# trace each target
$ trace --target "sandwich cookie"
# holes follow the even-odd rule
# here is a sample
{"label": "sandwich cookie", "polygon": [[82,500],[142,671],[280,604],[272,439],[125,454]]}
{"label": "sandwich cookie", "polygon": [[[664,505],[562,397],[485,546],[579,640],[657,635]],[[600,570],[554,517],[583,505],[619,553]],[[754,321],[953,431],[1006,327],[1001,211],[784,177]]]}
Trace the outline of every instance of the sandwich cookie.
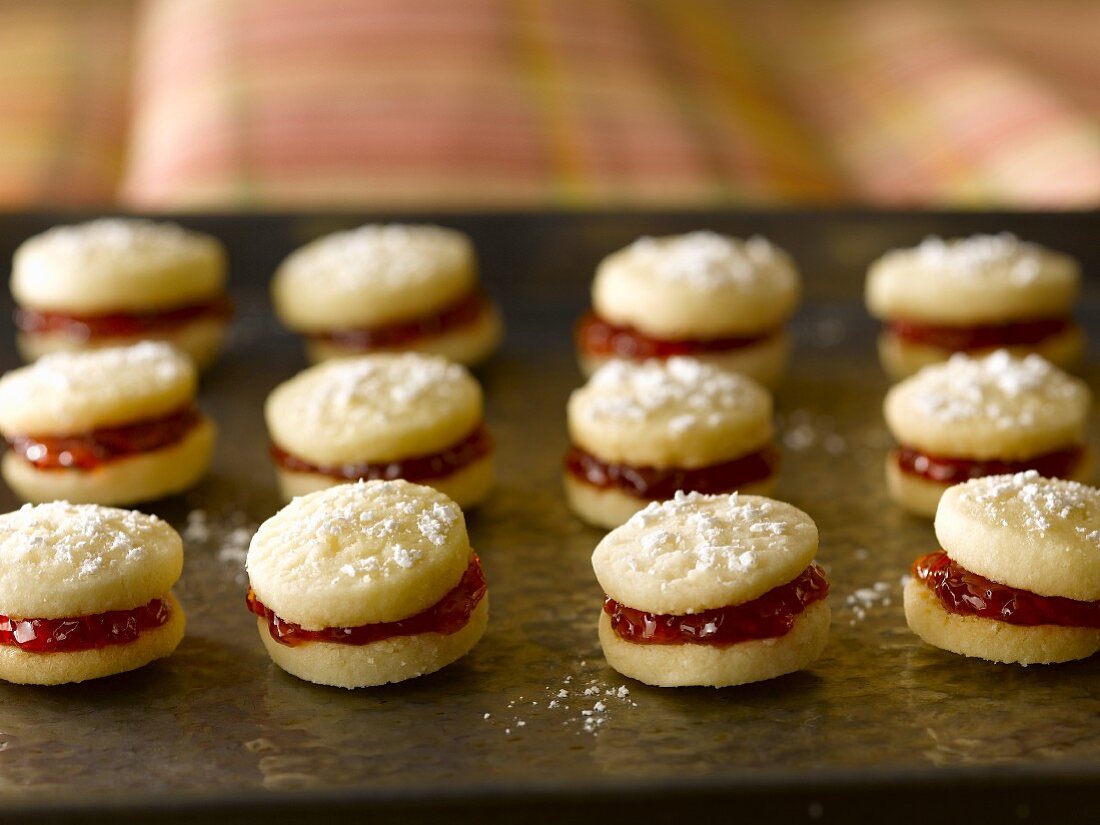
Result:
{"label": "sandwich cookie", "polygon": [[661,687],[699,685],[722,687],[764,680],[805,668],[821,654],[827,641],[830,613],[826,598],[830,587],[821,568],[813,561],[818,545],[818,528],[806,514],[789,504],[757,496],[678,494],[673,500],[648,506],[605,537],[595,549],[592,561],[596,577],[607,595],[599,621],[599,636],[608,663],[621,674]]}
{"label": "sandwich cookie", "polygon": [[18,307],[15,317],[19,351],[28,362],[52,352],[129,345],[144,340],[167,341],[192,357],[201,370],[213,362],[221,348],[232,310],[226,291],[226,255],[217,239],[173,224],[114,217],[72,226],[56,227],[25,242],[15,253],[10,287]]}
{"label": "sandwich cookie", "polygon": [[564,462],[564,489],[571,509],[588,523],[612,529],[655,500],[668,500],[678,492],[770,494],[777,477],[780,454],[773,441],[771,394],[752,379],[719,369],[686,357],[641,362],[611,361],[600,368],[585,386],[573,392],[568,405],[568,423],[572,444]]}
{"label": "sandwich cookie", "polygon": [[952,485],[983,476],[1013,474],[1034,468],[1041,476],[1086,481],[1091,474],[1092,458],[1085,439],[1091,393],[1085,383],[1064,373],[1034,353],[1020,359],[1002,350],[978,359],[958,353],[942,364],[931,365],[893,387],[886,396],[884,410],[888,428],[899,444],[886,458],[886,477],[889,494],[904,508],[918,515],[934,517],[941,495]]}
{"label": "sandwich cookie", "polygon": [[185,614],[170,590],[182,572],[183,550],[181,538],[168,524],[155,517],[119,509],[55,502],[20,509],[0,517],[0,679],[15,683],[48,685],[83,681],[132,670],[171,654],[184,636]]}
{"label": "sandwich cookie", "polygon": [[383,351],[409,350],[441,355],[470,366],[482,362],[496,350],[502,334],[501,316],[478,282],[475,254],[469,237],[457,231],[436,226],[394,225],[367,225],[354,230],[329,234],[293,252],[277,270],[271,287],[276,314],[286,327],[304,336],[311,361]]}
{"label": "sandwich cookie", "polygon": [[1040,664],[1062,662],[1088,657],[1100,650],[1100,490],[1071,481],[1044,479],[1034,471],[977,479],[952,487],[942,497],[934,523],[941,550],[917,559],[904,590],[904,608],[909,627],[928,644],[959,654],[1003,663]]}
{"label": "sandwich cookie", "polygon": [[577,323],[575,334],[581,368],[587,376],[612,358],[636,360],[688,355],[728,370],[740,372],[771,388],[777,385],[784,373],[791,343],[784,324],[793,313],[800,297],[800,278],[791,257],[761,237],[740,240],[705,230],[688,234],[661,238],[645,237],[606,258],[598,268],[592,288],[593,309]]}
{"label": "sandwich cookie", "polygon": [[871,265],[866,284],[866,300],[870,313],[885,323],[879,338],[879,354],[884,368],[893,379],[903,378],[930,364],[945,360],[955,351],[981,355],[1005,347],[1019,354],[1035,352],[1062,368],[1074,365],[1083,350],[1083,334],[1070,315],[1080,288],[1080,271],[1076,260],[1005,233],[946,240],[932,236],[916,247],[892,251]]}
{"label": "sandwich cookie", "polygon": [[276,388],[267,399],[265,414],[271,441],[270,451],[285,500],[347,481],[399,478],[435,487],[467,509],[483,501],[493,486],[493,443],[484,422],[481,387],[465,368],[441,357],[405,353],[381,354],[334,360],[308,369]]}
{"label": "sandwich cookie", "polygon": [[479,642],[488,621],[487,585],[477,557],[470,546],[462,513],[455,503],[434,489],[398,480],[345,484],[300,497],[262,524],[250,543],[246,564],[250,582],[247,605],[256,616],[260,638],[275,664],[297,677],[319,684],[350,688],[397,682],[433,672],[461,658]]}
{"label": "sandwich cookie", "polygon": [[132,346],[47,355],[32,365],[12,371],[0,379],[0,431],[9,447],[0,464],[4,479],[20,499],[37,502],[61,499],[80,503],[125,504],[151,500],[183,491],[196,484],[208,469],[215,442],[215,424],[195,406],[196,370],[190,359],[166,343],[143,342]]}

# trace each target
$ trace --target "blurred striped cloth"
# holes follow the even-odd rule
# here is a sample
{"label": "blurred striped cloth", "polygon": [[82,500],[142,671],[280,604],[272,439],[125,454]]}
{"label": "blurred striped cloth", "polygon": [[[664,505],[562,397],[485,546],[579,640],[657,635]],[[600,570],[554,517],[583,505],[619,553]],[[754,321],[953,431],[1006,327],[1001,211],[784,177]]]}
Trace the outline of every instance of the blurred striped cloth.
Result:
{"label": "blurred striped cloth", "polygon": [[[482,207],[865,203],[891,205],[1074,207],[1100,205],[1100,3],[1084,0],[836,0],[171,0],[13,3],[0,0],[0,192],[9,202],[111,202],[142,208]],[[62,35],[45,35],[43,21],[57,5],[84,9],[61,16]],[[7,146],[19,147],[20,169],[8,160]],[[129,7],[136,33],[131,40],[123,11]]]}

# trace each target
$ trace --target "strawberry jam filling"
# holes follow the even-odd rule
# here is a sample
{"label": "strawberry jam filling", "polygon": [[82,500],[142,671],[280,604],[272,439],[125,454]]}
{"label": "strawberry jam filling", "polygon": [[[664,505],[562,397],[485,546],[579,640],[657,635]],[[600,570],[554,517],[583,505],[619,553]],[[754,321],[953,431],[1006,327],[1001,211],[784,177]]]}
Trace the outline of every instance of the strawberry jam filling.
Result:
{"label": "strawberry jam filling", "polygon": [[778,329],[750,336],[731,336],[707,339],[661,339],[649,336],[631,327],[612,324],[590,310],[576,323],[575,338],[578,349],[583,353],[603,357],[615,357],[639,360],[654,358],[662,359],[678,356],[687,356],[713,352],[723,352],[749,347],[763,342],[778,334]]}
{"label": "strawberry jam filling", "polygon": [[331,627],[318,630],[305,630],[301,626],[283,620],[256,598],[254,593],[250,588],[246,598],[248,610],[266,620],[271,637],[281,644],[292,646],[310,642],[326,642],[353,645],[364,645],[396,637],[430,633],[450,635],[464,628],[487,591],[487,583],[477,556],[473,555],[467,569],[457,585],[438,602],[420,613],[399,621],[368,624],[355,627]]}
{"label": "strawberry jam filling", "polygon": [[168,447],[181,441],[200,421],[201,415],[196,407],[188,405],[165,416],[124,425],[96,429],[86,433],[61,436],[16,435],[8,438],[8,445],[16,454],[40,470],[70,469],[91,470],[115,460]]}
{"label": "strawberry jam filling", "polygon": [[479,424],[468,436],[439,452],[427,455],[410,457],[391,462],[330,465],[315,465],[297,457],[272,442],[268,448],[274,464],[288,471],[320,474],[342,480],[385,480],[402,479],[412,482],[436,480],[447,476],[490,454],[493,446],[492,437],[484,424]]}
{"label": "strawberry jam filling", "polygon": [[1073,323],[1068,317],[1012,322],[998,325],[960,326],[934,325],[895,319],[888,322],[886,327],[897,337],[910,342],[929,345],[950,351],[970,351],[1012,346],[1034,346],[1069,329]]}
{"label": "strawberry jam filling", "polygon": [[658,468],[606,463],[576,446],[571,447],[565,458],[566,471],[585,483],[603,489],[617,489],[634,497],[653,500],[672,499],[677,491],[711,494],[732,492],[747,484],[766,480],[777,472],[780,460],[780,452],[770,444],[763,449],[725,462],[698,468]]}
{"label": "strawberry jam filling", "polygon": [[0,645],[15,647],[32,653],[73,652],[97,649],[134,642],[143,632],[162,627],[171,617],[171,609],[167,600],[155,599],[143,606],[129,610],[109,611],[104,613],[70,618],[50,619],[19,618],[0,616]]}
{"label": "strawberry jam filling", "polygon": [[810,605],[825,598],[829,591],[829,584],[823,570],[815,563],[811,563],[799,576],[749,602],[688,615],[653,614],[625,606],[605,596],[604,607],[616,635],[625,641],[641,644],[705,644],[723,647],[741,642],[782,637],[791,630],[800,614]]}
{"label": "strawberry jam filling", "polygon": [[193,321],[209,318],[227,319],[232,313],[232,305],[227,295],[222,295],[212,300],[156,312],[138,313],[72,314],[23,308],[16,310],[14,317],[15,325],[21,332],[35,334],[60,334],[76,340],[122,337],[138,337],[152,334],[169,332]]}
{"label": "strawberry jam filling", "polygon": [[1070,478],[1080,463],[1084,454],[1084,446],[1075,445],[1065,449],[1035,456],[1022,461],[976,460],[935,456],[907,446],[900,446],[897,450],[897,464],[904,473],[942,484],[952,485],[976,478],[993,475],[1014,474],[1034,469],[1045,478]]}
{"label": "strawberry jam filling", "polygon": [[941,550],[918,558],[912,568],[913,575],[933,592],[945,610],[954,614],[986,618],[1024,626],[1048,625],[1100,629],[1100,602],[1086,602],[1055,596],[1041,596],[1032,592],[1000,584],[967,570],[949,558],[945,552]]}
{"label": "strawberry jam filling", "polygon": [[350,349],[364,351],[375,349],[400,347],[422,339],[434,337],[474,323],[480,319],[489,307],[489,299],[479,287],[461,296],[455,301],[432,313],[412,319],[366,328],[333,330],[308,335],[313,340],[328,342]]}

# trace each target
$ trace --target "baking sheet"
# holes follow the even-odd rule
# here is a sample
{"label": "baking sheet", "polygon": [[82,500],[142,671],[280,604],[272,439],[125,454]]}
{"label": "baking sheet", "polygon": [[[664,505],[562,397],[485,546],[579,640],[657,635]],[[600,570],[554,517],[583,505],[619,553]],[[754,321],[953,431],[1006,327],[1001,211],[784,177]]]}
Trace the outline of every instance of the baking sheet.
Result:
{"label": "baking sheet", "polygon": [[[238,315],[230,350],[202,385],[201,404],[219,421],[220,443],[212,475],[192,493],[147,508],[170,520],[186,538],[186,568],[177,592],[188,614],[188,634],[175,656],[136,672],[77,686],[42,688],[0,685],[0,806],[14,810],[127,811],[127,807],[256,810],[297,798],[331,805],[400,799],[441,806],[460,797],[485,802],[522,791],[560,800],[581,794],[645,788],[656,806],[682,796],[821,787],[822,778],[864,776],[878,790],[902,780],[936,784],[936,772],[980,781],[1007,769],[1031,790],[1059,775],[1092,782],[1100,773],[1100,660],[1025,669],[966,660],[922,645],[904,626],[900,582],[912,559],[935,546],[930,523],[900,514],[883,494],[882,461],[890,442],[881,421],[882,377],[873,352],[874,325],[862,311],[860,291],[865,263],[889,246],[914,242],[930,231],[955,234],[1006,227],[1079,255],[1096,273],[1095,215],[841,214],[531,215],[420,216],[470,231],[481,253],[487,286],[504,304],[509,336],[500,357],[482,370],[490,424],[499,445],[499,487],[490,502],[468,518],[473,542],[483,560],[493,596],[490,629],[474,653],[438,674],[395,686],[350,692],[300,682],[269,663],[244,604],[243,556],[254,528],[279,507],[261,417],[266,392],[305,365],[299,344],[272,321],[266,279],[283,253],[324,231],[355,225],[369,216],[190,216],[184,222],[222,236],[230,247]],[[820,555],[832,581],[833,630],[826,653],[810,670],[765,683],[726,690],[650,688],[617,675],[602,661],[594,629],[602,597],[590,570],[589,554],[603,533],[583,526],[567,512],[559,490],[566,396],[581,381],[572,360],[570,324],[584,307],[591,270],[600,257],[641,234],[680,231],[701,226],[742,234],[760,231],[790,249],[803,267],[808,295],[795,323],[797,349],[789,379],[777,398],[785,463],[777,494],[809,512],[821,528]],[[7,261],[15,244],[64,216],[0,216],[0,250]],[[1098,339],[1096,283],[1090,280],[1082,317]],[[8,324],[2,340],[4,368],[16,365]],[[0,507],[18,506],[3,490]],[[1022,805],[1008,794],[996,804]]]}

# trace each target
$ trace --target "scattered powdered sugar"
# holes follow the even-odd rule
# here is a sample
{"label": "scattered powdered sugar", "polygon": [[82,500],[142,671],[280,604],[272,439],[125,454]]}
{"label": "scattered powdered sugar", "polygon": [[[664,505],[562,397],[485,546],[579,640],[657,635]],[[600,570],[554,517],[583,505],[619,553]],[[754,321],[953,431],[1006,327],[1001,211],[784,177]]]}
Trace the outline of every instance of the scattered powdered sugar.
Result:
{"label": "scattered powdered sugar", "polygon": [[1024,242],[1011,233],[1004,232],[996,235],[978,234],[966,238],[948,239],[932,236],[928,237],[912,250],[900,250],[892,254],[910,255],[918,265],[931,269],[949,272],[958,278],[984,279],[996,274],[1007,273],[1012,283],[1022,286],[1035,282],[1042,270],[1046,250],[1036,244]]}
{"label": "scattered powdered sugar", "polygon": [[889,607],[893,602],[893,587],[890,583],[883,581],[878,581],[869,586],[858,588],[845,598],[845,606],[852,613],[848,625],[853,625],[864,620],[871,611],[879,607]]}
{"label": "scattered powdered sugar", "polygon": [[1042,478],[1034,469],[1012,475],[989,476],[967,482],[960,489],[960,501],[976,510],[987,523],[1005,526],[1020,525],[1029,533],[1044,537],[1054,524],[1062,523],[1073,516],[1086,521],[1086,525],[1075,525],[1075,531],[1087,541],[1092,541],[1100,527],[1096,519],[1100,511],[1100,490],[1072,481]]}
{"label": "scattered powdered sugar", "polygon": [[825,451],[828,455],[837,456],[847,453],[849,449],[848,438],[836,431],[837,423],[834,418],[816,413],[807,409],[796,409],[778,417],[778,425],[780,432],[780,439],[784,447],[793,452],[801,452],[817,448]]}
{"label": "scattered powdered sugar", "polygon": [[641,237],[623,252],[623,263],[629,266],[644,266],[664,280],[702,290],[720,289],[731,284],[749,285],[763,278],[770,278],[777,268],[790,268],[789,258],[766,239],[756,236],[743,240],[708,231],[698,231],[682,235],[669,237]]}
{"label": "scattered powdered sugar", "polygon": [[[517,734],[529,724],[533,727],[549,718],[552,723],[575,728],[578,734],[585,733],[595,736],[612,719],[615,711],[638,707],[638,703],[632,699],[630,689],[624,685],[607,685],[594,678],[583,682],[571,676],[565,676],[560,686],[546,685],[542,696],[530,700],[523,695],[507,702],[506,708],[511,714],[481,713],[484,721],[495,720],[497,716],[508,716],[507,721],[491,723],[502,727],[506,736]],[[524,711],[532,715],[520,715]],[[581,662],[582,667],[588,663]]]}
{"label": "scattered powdered sugar", "polygon": [[915,412],[937,422],[948,423],[981,421],[1002,431],[1033,426],[1045,415],[1057,415],[1076,406],[1083,411],[1088,402],[1088,388],[1034,353],[1020,359],[1003,349],[984,357],[976,358],[958,352],[946,362],[926,367],[898,388],[909,399]]}
{"label": "scattered powdered sugar", "polygon": [[355,290],[365,284],[400,287],[428,282],[440,272],[463,268],[472,258],[472,248],[467,238],[457,231],[434,226],[389,224],[385,225],[372,224],[323,237],[293,254],[284,265],[302,278],[311,278],[319,268],[342,286]]}
{"label": "scattered powdered sugar", "polygon": [[639,423],[664,420],[671,435],[679,436],[692,429],[713,428],[747,416],[770,416],[770,398],[765,390],[744,376],[720,370],[691,358],[675,357],[664,361],[654,360],[638,363],[621,360],[609,361],[594,374],[587,385],[574,393],[571,408],[579,415],[593,422],[626,422]]}
{"label": "scattered powdered sugar", "polygon": [[203,552],[214,552],[216,560],[231,570],[237,583],[243,585],[247,584],[245,565],[248,547],[257,525],[242,511],[236,509],[213,514],[203,509],[193,509],[188,514],[181,535],[188,550],[197,550]]}

